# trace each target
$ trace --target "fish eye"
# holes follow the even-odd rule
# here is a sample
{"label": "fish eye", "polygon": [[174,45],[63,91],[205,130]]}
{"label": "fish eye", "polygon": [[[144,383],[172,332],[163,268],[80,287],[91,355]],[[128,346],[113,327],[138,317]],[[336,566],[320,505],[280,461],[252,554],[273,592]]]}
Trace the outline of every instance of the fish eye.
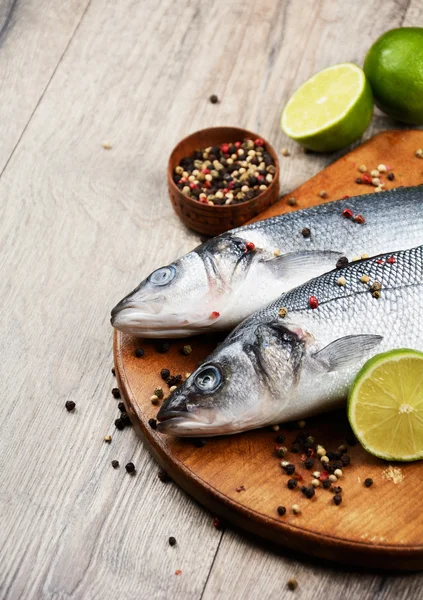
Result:
{"label": "fish eye", "polygon": [[176,273],[176,269],[173,265],[169,265],[158,269],[149,275],[148,279],[146,280],[155,285],[160,286],[168,285],[174,278]]}
{"label": "fish eye", "polygon": [[195,384],[197,388],[201,391],[206,392],[212,392],[221,384],[222,376],[220,370],[216,366],[210,365],[201,370],[198,374],[195,379]]}

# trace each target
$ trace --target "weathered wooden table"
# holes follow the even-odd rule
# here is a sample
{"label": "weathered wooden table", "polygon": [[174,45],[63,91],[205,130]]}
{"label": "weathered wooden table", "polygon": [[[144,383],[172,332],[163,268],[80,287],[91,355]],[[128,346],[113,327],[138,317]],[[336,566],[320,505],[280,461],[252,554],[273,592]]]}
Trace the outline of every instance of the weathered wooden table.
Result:
{"label": "weathered wooden table", "polygon": [[[261,133],[277,147],[288,146],[291,156],[282,160],[282,191],[291,190],[337,157],[306,155],[279,130],[279,111],[297,85],[322,68],[340,61],[362,62],[367,48],[384,30],[402,25],[423,25],[423,7],[420,0],[381,0],[359,3],[342,1],[212,0],[119,0],[0,0],[0,133],[1,356],[3,417],[0,426],[0,593],[1,599],[134,599],[154,598],[213,599],[334,598],[421,599],[423,575],[358,572],[287,553],[276,553],[232,530],[218,531],[212,526],[212,517],[173,484],[160,482],[156,465],[132,430],[116,431],[113,423],[118,413],[112,394],[112,331],[109,324],[109,309],[152,269],[191,249],[199,240],[174,215],[167,197],[165,170],[168,154],[181,136],[210,125],[239,125]],[[398,125],[377,112],[366,136]],[[128,476],[123,466],[131,459],[137,467],[136,477]],[[63,405],[68,399],[77,402],[75,413],[67,413]],[[293,594],[285,584],[294,576],[300,585]],[[221,102],[212,106],[207,97],[217,93]],[[112,458],[121,461],[120,469],[111,468]],[[169,535],[177,538],[177,546],[168,545]],[[102,440],[109,433],[113,438],[109,445]]]}

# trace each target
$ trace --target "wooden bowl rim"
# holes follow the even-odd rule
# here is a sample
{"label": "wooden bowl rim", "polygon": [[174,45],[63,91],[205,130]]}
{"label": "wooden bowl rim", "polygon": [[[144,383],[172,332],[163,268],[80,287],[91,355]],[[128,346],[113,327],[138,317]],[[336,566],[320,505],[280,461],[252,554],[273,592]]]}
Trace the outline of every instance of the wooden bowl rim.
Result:
{"label": "wooden bowl rim", "polygon": [[[276,152],[272,145],[268,142],[266,138],[248,130],[240,127],[224,126],[218,126],[216,127],[211,127],[198,130],[182,138],[174,147],[169,156],[167,172],[168,176],[168,183],[174,190],[178,194],[182,196],[187,203],[193,206],[212,211],[217,210],[226,210],[229,212],[239,209],[239,207],[246,207],[251,203],[259,201],[265,193],[271,193],[275,185],[279,184],[280,163]],[[172,158],[176,150],[184,143],[189,141],[199,134],[212,132],[219,130],[225,130],[232,131],[236,130],[256,139],[259,137],[265,142],[265,147],[272,156],[275,163],[276,173],[270,185],[257,196],[249,200],[235,204],[225,205],[214,205],[204,204],[185,195],[177,186],[173,180]]]}

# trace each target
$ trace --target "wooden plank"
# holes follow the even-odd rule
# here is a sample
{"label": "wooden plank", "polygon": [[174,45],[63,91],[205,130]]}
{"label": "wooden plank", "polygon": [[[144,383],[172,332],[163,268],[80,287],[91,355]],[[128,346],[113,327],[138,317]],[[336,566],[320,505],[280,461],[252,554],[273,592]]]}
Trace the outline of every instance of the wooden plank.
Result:
{"label": "wooden plank", "polygon": [[[74,32],[77,23],[71,9],[86,6],[77,0],[60,4],[28,1],[16,4],[27,17],[24,32],[11,23],[0,50],[0,69],[14,83],[14,93],[6,97],[3,85],[0,113],[6,148],[0,166],[4,166],[48,81],[52,79],[1,179],[2,217],[0,223],[1,367],[3,394],[8,406],[0,426],[0,558],[2,566],[0,589],[1,598],[117,597],[200,598],[221,535],[212,527],[210,516],[174,487],[162,487],[156,479],[157,467],[132,432],[114,432],[113,422],[117,412],[110,395],[111,337],[107,313],[123,293],[150,270],[193,247],[199,237],[184,228],[173,213],[167,197],[165,171],[168,154],[180,137],[199,128],[218,124],[238,125],[260,131],[276,145],[290,145],[279,131],[277,113],[295,86],[325,65],[362,56],[371,41],[385,29],[399,24],[407,3],[387,1],[356,7],[354,20],[348,3],[316,2],[210,2],[127,0],[93,0],[53,77],[52,72],[61,54],[53,43],[61,31]],[[283,164],[283,189],[294,187],[335,158],[307,156],[297,149]],[[239,562],[229,553],[220,554],[219,589],[231,589],[228,580]],[[125,462],[133,457],[139,473],[134,479],[109,467],[112,458]],[[324,597],[329,573],[316,566],[316,597]],[[251,579],[250,598],[266,595],[263,578],[257,584]],[[252,546],[249,567],[265,563],[260,549]],[[70,398],[77,403],[76,413],[67,415],[62,406]],[[34,56],[41,65],[44,86],[36,83]],[[181,541],[175,549],[166,546],[168,534]],[[206,98],[216,92],[223,102],[212,106]],[[102,442],[107,432],[114,433],[111,447]],[[41,21],[44,25],[43,35],[34,31]],[[100,145],[106,141],[113,145],[109,152]]]}
{"label": "wooden plank", "polygon": [[89,0],[74,0],[58,2],[51,0],[30,0],[24,1],[2,0],[0,7],[0,71],[2,78],[0,89],[1,124],[0,168],[1,173],[45,90],[63,54],[77,27]]}

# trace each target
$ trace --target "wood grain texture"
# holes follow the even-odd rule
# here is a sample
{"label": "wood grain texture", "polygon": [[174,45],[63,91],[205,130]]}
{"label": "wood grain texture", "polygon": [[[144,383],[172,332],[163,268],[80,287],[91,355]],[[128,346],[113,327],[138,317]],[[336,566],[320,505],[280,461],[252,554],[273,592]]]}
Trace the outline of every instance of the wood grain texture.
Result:
{"label": "wood grain texture", "polygon": [[[176,340],[166,355],[156,352],[154,342],[138,339],[116,331],[114,356],[118,382],[133,420],[137,422],[155,458],[188,493],[227,521],[276,544],[346,564],[385,569],[423,569],[423,517],[419,505],[413,498],[420,493],[423,464],[419,462],[401,465],[402,484],[395,484],[385,478],[387,463],[370,455],[359,445],[349,450],[352,465],[345,469],[340,484],[344,490],[342,506],[334,507],[332,493],[318,488],[312,502],[286,488],[286,476],[281,476],[280,459],[274,454],[275,434],[267,428],[237,435],[208,439],[206,447],[196,448],[191,441],[161,434],[150,427],[149,419],[156,416],[158,408],[151,404],[150,398],[155,388],[161,386],[167,389],[160,376],[161,368],[167,368],[173,373],[192,372],[216,345],[216,340],[206,336],[199,336],[190,340],[194,351],[188,356],[181,355],[182,341]],[[369,170],[382,163],[388,164],[396,175],[394,182],[386,181],[388,190],[398,186],[422,185],[423,169],[420,159],[415,156],[415,149],[423,145],[423,131],[393,131],[378,134],[316,175],[291,193],[298,201],[298,207],[305,208],[320,203],[319,190],[326,188],[329,200],[373,191],[374,187],[355,183],[359,165],[366,164]],[[307,433],[329,451],[336,451],[339,445],[346,443],[347,421],[344,410],[307,420]],[[308,486],[312,478],[298,456],[291,454],[285,458],[294,464]],[[292,210],[283,199],[262,213],[264,217],[273,216]],[[362,483],[369,476],[375,481],[370,494]],[[291,447],[296,434],[285,431],[287,449]],[[278,504],[287,507],[287,513],[281,520],[276,511]],[[293,515],[291,507],[295,502],[301,507],[301,516]],[[142,359],[136,357],[135,348],[144,347],[145,353]],[[242,493],[236,490],[240,485],[246,487]],[[374,193],[372,202],[378,202],[378,196]]]}
{"label": "wood grain texture", "polygon": [[[172,484],[165,488],[156,478],[157,466],[131,431],[115,432],[113,422],[117,414],[111,394],[111,331],[108,321],[109,309],[148,272],[192,248],[199,239],[179,222],[168,201],[165,176],[168,154],[180,138],[199,128],[216,125],[236,125],[260,132],[278,149],[282,145],[290,148],[292,157],[282,160],[282,188],[288,192],[335,159],[334,155],[306,155],[279,132],[279,111],[293,89],[319,69],[341,60],[362,60],[368,46],[384,30],[411,18],[414,25],[423,25],[421,0],[381,0],[357,5],[351,18],[351,3],[307,0],[302,2],[235,0],[228,2],[195,1],[93,0],[83,15],[87,3],[19,0],[0,47],[2,81],[0,111],[2,134],[0,195],[3,210],[0,222],[1,372],[5,409],[0,426],[0,597],[10,599],[163,598],[197,598],[221,589],[220,598],[230,597],[243,569],[246,598],[274,598],[274,584],[265,578],[275,576],[282,591],[292,563],[286,556],[265,559],[263,549],[239,538],[240,550],[211,524],[211,516]],[[294,566],[304,572],[303,597],[338,598],[331,570],[299,560]],[[382,579],[374,576],[375,598],[417,598],[421,576]],[[134,479],[110,468],[111,459],[134,460],[139,472]],[[367,135],[399,125],[377,114]],[[63,406],[68,398],[77,401],[76,413],[67,415]],[[351,590],[359,589],[362,574],[351,575]],[[222,102],[212,106],[206,99],[215,92]],[[181,541],[174,549],[167,545],[169,534]],[[63,32],[74,36],[64,52]],[[103,435],[113,433],[112,445],[104,444]],[[106,152],[101,143],[110,142],[113,148]]]}
{"label": "wood grain texture", "polygon": [[0,173],[2,172],[23,131],[28,123],[76,29],[89,0],[75,0],[56,2],[52,0],[2,0],[0,4],[0,71],[2,79],[0,89],[1,122]]}

